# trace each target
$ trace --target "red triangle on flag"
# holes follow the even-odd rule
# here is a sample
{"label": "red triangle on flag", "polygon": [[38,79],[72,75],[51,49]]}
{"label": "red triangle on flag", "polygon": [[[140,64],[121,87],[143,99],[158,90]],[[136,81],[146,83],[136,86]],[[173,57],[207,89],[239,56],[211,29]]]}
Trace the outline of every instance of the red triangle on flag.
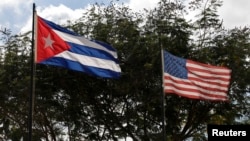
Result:
{"label": "red triangle on flag", "polygon": [[44,20],[38,16],[37,17],[37,46],[36,62],[38,63],[54,56],[64,51],[69,49],[70,47],[64,40],[51,29],[49,25],[48,26]]}

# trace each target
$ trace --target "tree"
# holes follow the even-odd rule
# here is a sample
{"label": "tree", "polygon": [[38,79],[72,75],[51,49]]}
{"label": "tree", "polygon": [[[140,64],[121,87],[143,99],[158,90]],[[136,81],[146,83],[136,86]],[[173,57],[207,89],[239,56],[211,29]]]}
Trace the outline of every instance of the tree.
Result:
{"label": "tree", "polygon": [[4,33],[4,38],[6,42],[2,49],[4,53],[0,55],[2,59],[1,62],[1,74],[0,78],[1,86],[0,84],[1,90],[0,89],[1,96],[0,97],[1,102],[0,106],[1,106],[0,114],[1,128],[1,134],[3,134],[2,138],[6,140],[9,139],[16,140],[21,139],[22,135],[26,133],[26,127],[27,120],[26,118],[28,113],[27,111],[28,101],[27,97],[28,95],[29,87],[26,86],[29,84],[29,69],[28,65],[30,60],[29,59],[29,53],[28,48],[30,45],[30,40],[27,36],[27,34],[21,35],[12,36],[9,32],[1,32]]}
{"label": "tree", "polygon": [[[36,64],[36,83],[34,121],[34,140],[59,141],[65,139],[67,134],[69,141],[82,140],[111,140],[115,141],[119,139],[129,137],[136,141],[160,140],[162,136],[162,109],[161,66],[160,51],[161,47],[177,56],[192,59],[200,62],[229,67],[232,71],[232,76],[229,94],[230,103],[193,100],[180,97],[170,94],[165,94],[166,126],[167,140],[176,141],[191,139],[196,140],[206,140],[206,125],[210,123],[217,124],[240,124],[249,122],[249,51],[249,27],[229,29],[225,29],[222,21],[218,19],[217,10],[223,3],[218,0],[193,0],[187,5],[178,1],[162,0],[154,10],[146,10],[141,13],[134,12],[128,7],[123,5],[119,6],[111,2],[108,6],[96,4],[91,7],[79,20],[74,23],[69,22],[64,26],[84,36],[109,43],[117,49],[122,70],[122,77],[117,80],[97,78],[80,73],[55,67]],[[0,138],[15,140],[25,139],[27,123],[29,87],[27,87],[30,77],[29,71],[30,58],[30,32],[25,34],[12,36],[7,30],[1,30],[4,35],[4,53],[1,57],[0,96],[1,103],[0,118],[1,125],[0,132]],[[198,10],[198,17],[192,21],[186,21],[185,16],[192,10]]]}

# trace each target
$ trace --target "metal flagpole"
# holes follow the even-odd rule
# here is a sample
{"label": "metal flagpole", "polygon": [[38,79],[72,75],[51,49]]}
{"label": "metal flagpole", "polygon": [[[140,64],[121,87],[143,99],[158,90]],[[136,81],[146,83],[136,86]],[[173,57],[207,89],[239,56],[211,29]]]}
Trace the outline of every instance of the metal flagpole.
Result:
{"label": "metal flagpole", "polygon": [[33,2],[33,12],[32,29],[32,35],[31,52],[31,68],[30,85],[30,89],[29,104],[29,108],[28,125],[28,141],[32,141],[32,134],[33,118],[34,102],[35,86],[35,66],[34,57],[35,57],[34,53],[35,43],[34,39],[35,33],[35,22],[36,14],[35,5]]}
{"label": "metal flagpole", "polygon": [[162,88],[162,99],[161,97],[162,101],[162,140],[165,141],[166,141],[166,136],[165,121],[166,121],[165,116],[165,100],[164,85],[164,56],[162,47],[161,38],[161,30],[159,33],[159,40],[158,38],[159,42],[159,45],[161,53],[161,59],[162,75],[162,84],[161,82],[162,86],[161,84]]}
{"label": "metal flagpole", "polygon": [[[161,35],[162,31],[158,29],[158,42],[161,54],[161,59],[162,75],[162,80],[161,84],[162,90],[161,96],[162,102],[162,141],[166,141],[166,136],[165,121],[166,123],[165,114],[165,100],[164,85],[164,57],[162,45],[161,39],[162,33]],[[159,16],[161,15],[160,11],[157,12],[159,12],[158,15]],[[160,2],[160,9],[161,7],[161,3],[163,2]],[[156,28],[158,28],[162,25],[158,25],[158,27]]]}
{"label": "metal flagpole", "polygon": [[161,53],[162,67],[162,127],[163,137],[163,141],[166,141],[166,136],[165,121],[166,121],[165,114],[165,100],[164,85],[164,56],[162,46],[161,49]]}

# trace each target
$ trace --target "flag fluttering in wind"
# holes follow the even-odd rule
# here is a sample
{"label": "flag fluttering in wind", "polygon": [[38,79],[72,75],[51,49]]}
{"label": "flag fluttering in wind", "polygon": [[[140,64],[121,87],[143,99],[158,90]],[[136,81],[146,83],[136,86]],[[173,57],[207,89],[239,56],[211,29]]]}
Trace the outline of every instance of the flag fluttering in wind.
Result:
{"label": "flag fluttering in wind", "polygon": [[94,76],[106,78],[120,78],[121,71],[117,57],[117,53],[115,49],[111,46],[105,43],[98,41],[93,40],[89,40],[83,37],[78,35],[75,33],[52,22],[37,16],[36,51],[36,63],[48,65],[52,65],[66,68],[71,70],[80,71]]}
{"label": "flag fluttering in wind", "polygon": [[194,99],[207,100],[224,101],[228,101],[228,96],[227,94],[231,76],[231,70],[227,68],[223,67],[214,66],[197,62],[191,60],[185,59],[175,56],[171,54],[166,51],[163,51],[163,70],[164,70],[163,74],[164,92],[167,93],[173,93],[183,97]]}

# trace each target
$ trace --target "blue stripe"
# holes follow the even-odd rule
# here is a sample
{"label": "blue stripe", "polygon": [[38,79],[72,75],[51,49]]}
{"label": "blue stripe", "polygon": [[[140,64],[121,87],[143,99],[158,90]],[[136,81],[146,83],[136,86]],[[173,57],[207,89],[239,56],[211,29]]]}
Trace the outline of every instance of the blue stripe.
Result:
{"label": "blue stripe", "polygon": [[110,70],[99,68],[88,66],[81,64],[78,62],[73,61],[65,59],[65,58],[54,57],[49,59],[48,59],[40,63],[41,64],[57,66],[66,68],[72,70],[84,72],[90,75],[93,75],[98,77],[111,78],[119,78],[121,73],[119,72],[115,72]]}
{"label": "blue stripe", "polygon": [[[56,24],[52,22],[42,18],[44,22],[48,25],[49,25],[49,27],[55,30],[57,30],[61,32],[62,32],[75,36],[82,37],[76,33],[71,31]],[[115,49],[110,45],[106,43],[100,41],[94,40],[89,40],[96,43],[107,49],[111,51],[116,52],[116,49]],[[75,43],[74,45],[76,45]]]}
{"label": "blue stripe", "polygon": [[116,49],[115,49],[110,45],[104,42],[99,41],[95,40],[91,40],[91,41],[96,43],[102,46],[111,51],[115,51],[116,53]]}
{"label": "blue stripe", "polygon": [[[48,25],[49,25],[49,27],[55,30],[57,30],[61,32],[62,32],[75,36],[81,37],[82,36],[78,34],[65,28],[58,25],[52,22],[42,18],[43,21]],[[116,53],[116,49],[115,49],[110,45],[104,42],[99,41],[95,40],[89,40],[96,43],[111,51],[115,51]]]}
{"label": "blue stripe", "polygon": [[93,48],[86,46],[84,46],[77,44],[69,42],[66,42],[72,47],[68,50],[71,52],[84,55],[93,57],[98,58],[114,61],[114,62],[118,63],[118,61],[115,57],[114,59],[114,56],[105,51]]}
{"label": "blue stripe", "polygon": [[[84,72],[98,77],[111,78],[119,78],[121,73],[122,72],[118,72],[112,71],[113,67],[114,66],[110,66],[111,70],[90,66],[84,65],[77,61],[70,60],[60,57],[51,57],[53,58],[49,58],[42,62],[40,62],[40,64],[51,65],[62,67],[73,70],[78,71]],[[108,60],[113,61],[113,62],[118,64],[117,56],[113,55],[116,54],[116,50],[111,46],[108,44],[98,41],[93,40],[94,43],[98,44],[102,47],[109,51],[114,52],[114,54],[110,54],[109,52],[89,46],[80,45],[75,43],[69,42],[67,42],[71,48],[67,51],[78,54],[92,57],[99,58],[104,60]],[[73,32],[56,24],[52,22],[42,18],[43,21],[51,28],[58,31],[75,36],[79,37],[83,37]]]}
{"label": "blue stripe", "polygon": [[164,72],[176,77],[184,79],[187,79],[188,77],[188,71],[186,67],[186,59],[185,59],[178,57],[175,56],[171,54],[166,51],[164,51]]}
{"label": "blue stripe", "polygon": [[52,22],[47,20],[40,17],[47,25],[49,25],[50,28],[63,32],[76,36],[81,36],[76,33],[71,31],[56,24]]}

